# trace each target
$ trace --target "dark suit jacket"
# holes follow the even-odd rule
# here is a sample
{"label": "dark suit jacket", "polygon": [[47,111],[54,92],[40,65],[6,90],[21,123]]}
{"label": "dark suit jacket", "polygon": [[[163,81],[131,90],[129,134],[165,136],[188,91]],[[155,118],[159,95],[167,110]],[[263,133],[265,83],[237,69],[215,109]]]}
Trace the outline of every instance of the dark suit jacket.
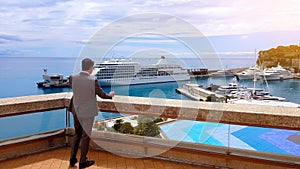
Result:
{"label": "dark suit jacket", "polygon": [[73,96],[72,96],[68,110],[74,113],[79,117],[88,117],[95,116],[99,113],[98,106],[96,97],[97,95],[100,97],[104,99],[112,99],[112,97],[103,91],[101,87],[99,86],[98,81],[90,76],[87,72],[83,71],[78,74],[71,76],[70,77],[70,85],[73,90]]}

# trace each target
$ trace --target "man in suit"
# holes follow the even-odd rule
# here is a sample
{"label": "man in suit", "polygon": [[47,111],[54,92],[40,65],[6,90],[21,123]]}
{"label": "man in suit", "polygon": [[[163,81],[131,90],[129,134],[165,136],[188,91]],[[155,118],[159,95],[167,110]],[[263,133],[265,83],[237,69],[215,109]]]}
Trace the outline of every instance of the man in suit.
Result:
{"label": "man in suit", "polygon": [[99,87],[98,81],[94,78],[89,75],[93,72],[93,67],[94,63],[90,58],[86,58],[82,60],[82,71],[78,74],[74,75],[70,77],[70,85],[73,91],[73,96],[70,103],[69,110],[72,112],[74,119],[75,134],[73,140],[70,159],[70,166],[73,167],[77,161],[76,156],[78,149],[80,141],[81,139],[81,152],[79,164],[79,168],[85,168],[90,166],[96,163],[92,160],[87,160],[87,155],[89,147],[89,144],[94,118],[98,113],[97,95],[102,98],[107,99],[111,99],[115,96],[113,91],[108,94],[104,92],[100,86]]}

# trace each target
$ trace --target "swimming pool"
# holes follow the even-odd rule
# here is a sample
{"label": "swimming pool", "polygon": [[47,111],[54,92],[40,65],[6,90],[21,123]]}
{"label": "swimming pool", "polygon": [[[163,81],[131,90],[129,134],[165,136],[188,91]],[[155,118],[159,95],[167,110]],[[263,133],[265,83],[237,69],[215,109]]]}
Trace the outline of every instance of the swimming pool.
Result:
{"label": "swimming pool", "polygon": [[300,156],[300,131],[266,128],[237,125],[232,125],[217,123],[206,122],[202,122],[183,120],[179,120],[174,122],[165,124],[160,126],[161,129],[168,138],[168,139],[189,142],[197,143],[206,144],[217,146],[222,146],[236,148],[266,152],[281,154],[286,154],[296,156]]}

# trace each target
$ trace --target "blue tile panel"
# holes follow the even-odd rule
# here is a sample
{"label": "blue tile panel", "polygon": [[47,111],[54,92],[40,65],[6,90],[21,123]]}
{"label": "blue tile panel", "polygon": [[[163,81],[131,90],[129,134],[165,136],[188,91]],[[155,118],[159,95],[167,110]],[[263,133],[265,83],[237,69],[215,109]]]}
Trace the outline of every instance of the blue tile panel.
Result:
{"label": "blue tile panel", "polygon": [[300,145],[293,142],[287,139],[290,137],[290,136],[295,134],[297,132],[295,131],[289,130],[271,129],[270,131],[263,134],[259,137],[279,148],[291,154],[298,156],[300,156]]}
{"label": "blue tile panel", "polygon": [[265,128],[253,127],[250,126],[242,129],[238,131],[236,131],[232,133],[231,134],[238,138],[252,147],[256,150],[266,152],[276,153],[283,154],[289,154],[289,153],[276,146],[269,142],[259,137],[262,135],[267,132],[269,132],[274,129]]}
{"label": "blue tile panel", "polygon": [[[291,136],[294,136],[293,139],[297,139],[300,134],[299,131],[276,129],[247,126],[235,125],[230,125],[230,141],[229,145],[232,147],[244,149],[250,149],[265,152],[275,153],[280,154],[287,154],[296,156],[300,156],[300,144],[294,141],[292,141]],[[201,122],[182,120],[177,121],[160,126],[168,138],[173,140],[206,144],[217,146],[228,146],[228,132],[229,126],[226,124],[215,123],[205,122]]]}

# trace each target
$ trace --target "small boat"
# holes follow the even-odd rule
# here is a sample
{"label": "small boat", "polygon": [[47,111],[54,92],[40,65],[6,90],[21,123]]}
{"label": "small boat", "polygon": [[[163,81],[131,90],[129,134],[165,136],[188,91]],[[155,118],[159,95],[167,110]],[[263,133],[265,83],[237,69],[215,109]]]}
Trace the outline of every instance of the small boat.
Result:
{"label": "small boat", "polygon": [[233,85],[237,88],[231,88],[230,93],[226,95],[229,99],[228,98],[228,103],[239,104],[245,104],[264,105],[270,106],[289,107],[295,107],[300,108],[300,104],[285,101],[286,99],[287,98],[272,95],[268,92],[260,88],[253,88],[241,87],[243,86],[238,87],[238,85]]}
{"label": "small boat", "polygon": [[47,69],[44,69],[44,73],[43,78],[44,81],[40,82],[37,82],[37,86],[40,88],[59,88],[70,87],[69,80],[69,78],[63,78],[65,77],[61,74],[49,74],[47,73]]}
{"label": "small boat", "polygon": [[281,101],[285,100],[285,98],[276,96],[273,96],[268,92],[261,88],[256,88],[255,85],[256,79],[253,80],[254,84],[254,88],[250,88],[243,86],[238,85],[238,83],[239,79],[237,75],[233,78],[233,82],[229,83],[229,85],[225,86],[220,86],[216,92],[220,94],[226,95],[230,98],[237,99],[245,99],[264,100],[274,100]]}
{"label": "small boat", "polygon": [[229,94],[233,92],[238,91],[244,90],[247,88],[244,86],[237,85],[239,84],[236,82],[232,82],[227,85],[219,86],[219,87],[216,91],[217,93],[222,94]]}
{"label": "small boat", "polygon": [[244,88],[246,89],[235,90],[229,93],[228,96],[229,98],[238,99],[245,99],[262,100],[270,100],[283,101],[287,98],[276,96],[274,96],[260,88]]}

